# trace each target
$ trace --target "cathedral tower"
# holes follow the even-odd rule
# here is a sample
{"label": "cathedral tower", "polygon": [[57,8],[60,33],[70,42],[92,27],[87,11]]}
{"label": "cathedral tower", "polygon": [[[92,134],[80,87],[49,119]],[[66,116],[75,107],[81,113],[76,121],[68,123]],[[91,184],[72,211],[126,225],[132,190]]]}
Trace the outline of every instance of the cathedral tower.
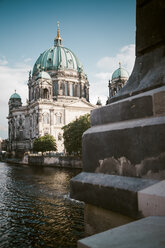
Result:
{"label": "cathedral tower", "polygon": [[109,88],[109,97],[107,103],[109,100],[109,99],[113,97],[120,89],[124,87],[124,86],[128,80],[129,76],[129,74],[125,69],[121,67],[121,63],[119,61],[119,68],[113,72],[112,77],[111,81],[110,79],[109,82],[108,86]]}

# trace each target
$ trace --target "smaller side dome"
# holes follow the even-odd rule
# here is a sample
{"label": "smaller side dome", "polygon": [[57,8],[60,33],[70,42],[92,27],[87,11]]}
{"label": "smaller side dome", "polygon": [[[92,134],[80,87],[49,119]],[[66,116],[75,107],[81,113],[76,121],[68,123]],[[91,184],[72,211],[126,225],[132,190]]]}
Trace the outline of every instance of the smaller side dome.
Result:
{"label": "smaller side dome", "polygon": [[20,95],[15,92],[15,93],[11,95],[10,99],[21,99]]}
{"label": "smaller side dome", "polygon": [[40,79],[39,78],[51,80],[51,79],[50,75],[46,72],[44,71],[42,71],[38,74],[36,79]]}
{"label": "smaller side dome", "polygon": [[8,103],[9,105],[9,114],[11,110],[18,108],[22,106],[22,103],[20,95],[16,93],[16,90],[15,93],[11,95],[11,96]]}
{"label": "smaller side dome", "polygon": [[129,77],[129,73],[128,73],[126,69],[125,71],[125,69],[121,67],[121,63],[119,63],[119,68],[117,70],[116,69],[112,75],[112,80],[121,78],[125,78],[128,79]]}

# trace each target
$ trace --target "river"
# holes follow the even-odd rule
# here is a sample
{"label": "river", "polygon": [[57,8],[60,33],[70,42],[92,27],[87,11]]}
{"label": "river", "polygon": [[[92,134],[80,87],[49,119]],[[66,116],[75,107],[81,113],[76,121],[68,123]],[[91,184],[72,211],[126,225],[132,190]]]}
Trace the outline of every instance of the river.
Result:
{"label": "river", "polygon": [[13,165],[5,163],[0,163],[0,248],[21,248],[42,247],[67,248],[76,247],[77,240],[83,237],[84,233],[84,215],[83,217],[84,208],[83,204],[77,201],[71,200],[69,197],[69,180],[80,172],[78,170],[74,170],[46,167],[33,167],[22,165]]}

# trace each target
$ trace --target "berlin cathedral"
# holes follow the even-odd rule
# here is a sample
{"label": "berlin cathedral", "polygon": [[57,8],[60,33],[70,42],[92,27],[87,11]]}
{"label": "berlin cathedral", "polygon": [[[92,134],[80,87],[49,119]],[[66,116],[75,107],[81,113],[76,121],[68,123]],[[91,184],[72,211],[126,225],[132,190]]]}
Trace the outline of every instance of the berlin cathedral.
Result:
{"label": "berlin cathedral", "polygon": [[59,24],[58,23],[57,31],[57,35],[54,41],[54,46],[48,49],[41,54],[34,65],[33,71],[29,73],[28,88],[29,95],[27,105],[23,106],[20,95],[16,92],[9,98],[9,113],[8,117],[9,133],[9,151],[15,151],[22,152],[31,150],[33,146],[33,142],[35,138],[48,134],[52,135],[56,140],[58,153],[64,152],[63,135],[62,127],[66,125],[80,116],[91,112],[91,110],[96,108],[96,105],[91,104],[89,101],[89,84],[87,76],[84,72],[83,67],[76,55],[69,49],[63,46],[59,28]]}
{"label": "berlin cathedral", "polygon": [[[52,135],[56,140],[57,146],[57,150],[60,154],[64,152],[63,135],[62,127],[73,121],[79,117],[102,105],[100,100],[94,105],[89,102],[89,84],[87,76],[84,72],[82,64],[73,52],[69,49],[63,46],[60,34],[59,24],[58,22],[57,31],[57,35],[54,41],[54,46],[41,53],[33,67],[33,71],[29,73],[28,88],[29,95],[27,105],[22,105],[21,96],[17,93],[12,94],[9,100],[9,113],[8,117],[9,137],[9,151],[14,152],[23,152],[32,150],[34,139],[47,134]],[[109,96],[107,101],[107,105],[110,100],[127,82],[129,76],[127,71],[119,63],[119,67],[112,75],[112,80],[108,83],[109,91]]]}

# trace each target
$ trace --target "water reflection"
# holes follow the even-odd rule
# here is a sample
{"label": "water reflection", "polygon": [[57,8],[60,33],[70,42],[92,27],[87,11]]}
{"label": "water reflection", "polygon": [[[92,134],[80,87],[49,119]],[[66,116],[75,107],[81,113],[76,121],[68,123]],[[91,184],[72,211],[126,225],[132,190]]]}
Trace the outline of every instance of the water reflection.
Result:
{"label": "water reflection", "polygon": [[76,247],[77,240],[83,237],[84,230],[83,215],[83,207],[82,203],[70,200],[68,196],[69,188],[69,180],[80,171],[70,171],[65,169],[45,168],[22,166],[13,166],[2,163],[0,163],[0,247],[62,247]]}

